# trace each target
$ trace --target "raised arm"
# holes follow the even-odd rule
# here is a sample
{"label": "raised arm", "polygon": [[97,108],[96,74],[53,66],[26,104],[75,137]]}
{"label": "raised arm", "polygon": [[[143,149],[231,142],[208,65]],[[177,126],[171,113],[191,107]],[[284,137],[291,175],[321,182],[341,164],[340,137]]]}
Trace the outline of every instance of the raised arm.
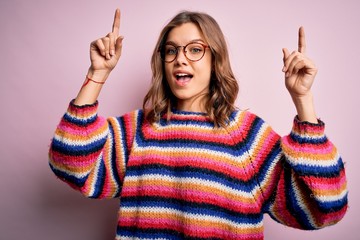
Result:
{"label": "raised arm", "polygon": [[306,45],[304,28],[300,26],[298,36],[298,50],[294,51],[290,54],[287,48],[283,48],[283,58],[284,64],[283,71],[285,74],[285,84],[291,96],[296,108],[299,120],[302,121],[307,121],[313,123],[318,123],[313,102],[313,96],[311,91],[311,87],[314,81],[315,77],[317,73],[317,69],[313,61],[309,59],[306,55]]}
{"label": "raised arm", "polygon": [[66,112],[58,125],[51,143],[49,151],[49,164],[54,173],[62,180],[66,182],[86,196],[92,198],[111,198],[119,196],[129,151],[132,145],[133,134],[136,125],[133,120],[138,118],[135,112],[118,118],[112,117],[107,119],[97,115],[98,104],[96,100],[100,92],[102,84],[100,84],[105,82],[111,71],[116,65],[121,55],[122,41],[122,37],[119,37],[120,15],[118,8],[115,13],[114,21],[112,31],[104,37],[92,42],[90,49],[91,64],[87,77],[92,80],[86,80],[76,99],[70,103]]}
{"label": "raised arm", "polygon": [[107,79],[111,72],[115,67],[117,63],[120,58],[122,49],[122,44],[123,36],[119,36],[120,26],[120,10],[116,8],[112,29],[112,31],[105,36],[96,40],[91,43],[90,48],[90,56],[91,64],[88,71],[85,81],[76,98],[74,102],[75,105],[79,105],[92,104],[96,101],[99,95],[103,85]]}

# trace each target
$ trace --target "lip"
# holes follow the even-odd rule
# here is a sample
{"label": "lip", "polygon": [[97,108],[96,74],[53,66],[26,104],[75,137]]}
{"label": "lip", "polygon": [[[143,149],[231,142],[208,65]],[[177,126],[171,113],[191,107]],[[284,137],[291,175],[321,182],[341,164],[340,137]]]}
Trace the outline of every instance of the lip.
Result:
{"label": "lip", "polygon": [[[190,73],[190,72],[182,70],[178,70],[174,72],[173,75],[175,81],[174,81],[177,86],[180,87],[184,87],[189,84],[189,83],[192,79],[193,75],[193,74]],[[179,74],[182,74],[191,75],[192,77],[187,80],[183,80],[179,81],[176,76]]]}
{"label": "lip", "polygon": [[178,70],[173,72],[173,77],[174,75],[175,79],[177,74],[181,74],[192,75],[193,77],[193,74],[187,71],[182,70]]}

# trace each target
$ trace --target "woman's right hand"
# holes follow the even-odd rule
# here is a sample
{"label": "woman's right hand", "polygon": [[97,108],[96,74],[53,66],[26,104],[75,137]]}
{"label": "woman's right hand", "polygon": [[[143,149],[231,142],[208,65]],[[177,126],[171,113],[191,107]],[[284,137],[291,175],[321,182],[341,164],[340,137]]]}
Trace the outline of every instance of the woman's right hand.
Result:
{"label": "woman's right hand", "polygon": [[116,9],[112,28],[112,32],[108,33],[105,37],[100,38],[92,42],[90,46],[90,55],[91,65],[88,72],[88,77],[96,81],[101,82],[105,82],[107,78],[110,73],[115,67],[117,63],[120,58],[122,49],[122,44],[123,36],[119,36],[120,22],[120,10]]}

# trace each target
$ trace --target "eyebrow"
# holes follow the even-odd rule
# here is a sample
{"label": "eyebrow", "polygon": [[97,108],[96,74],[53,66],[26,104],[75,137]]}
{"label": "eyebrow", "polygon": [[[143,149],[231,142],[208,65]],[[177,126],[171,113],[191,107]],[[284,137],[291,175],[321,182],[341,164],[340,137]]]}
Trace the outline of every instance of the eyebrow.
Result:
{"label": "eyebrow", "polygon": [[[205,41],[201,39],[194,39],[187,43],[187,44],[191,43],[200,42],[205,43]],[[171,41],[168,41],[164,44],[168,44],[177,45],[175,42]]]}

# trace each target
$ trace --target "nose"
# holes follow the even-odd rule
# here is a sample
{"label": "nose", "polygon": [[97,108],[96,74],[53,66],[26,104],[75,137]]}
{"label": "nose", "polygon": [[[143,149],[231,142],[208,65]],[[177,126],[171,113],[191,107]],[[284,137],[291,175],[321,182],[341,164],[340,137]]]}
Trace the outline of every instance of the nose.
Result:
{"label": "nose", "polygon": [[182,63],[187,63],[187,59],[185,55],[185,47],[183,46],[179,46],[177,50],[177,55],[175,61],[180,64],[180,63],[184,64]]}

